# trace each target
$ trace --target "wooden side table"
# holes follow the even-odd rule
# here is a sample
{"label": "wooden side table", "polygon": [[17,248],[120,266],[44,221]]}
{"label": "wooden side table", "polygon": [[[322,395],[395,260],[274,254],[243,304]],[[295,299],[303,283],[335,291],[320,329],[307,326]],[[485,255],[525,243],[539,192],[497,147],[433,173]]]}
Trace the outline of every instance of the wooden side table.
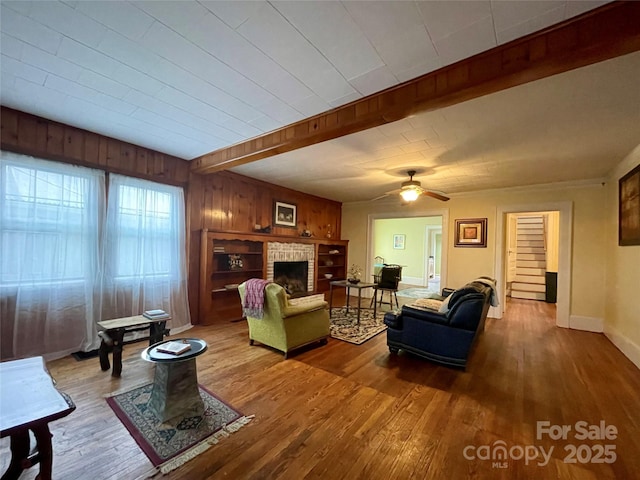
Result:
{"label": "wooden side table", "polygon": [[[330,291],[329,312],[331,317],[333,294],[333,288],[334,286],[346,288],[347,299],[346,304],[346,312],[348,315],[349,309],[349,297],[350,289],[354,288],[358,290],[358,303],[356,307],[357,313],[357,324],[360,325],[361,301],[361,293],[363,289],[369,288],[373,288],[377,285],[373,283],[357,282],[359,283],[352,283],[347,280],[338,280],[330,282]],[[376,316],[376,305],[374,302],[374,319]]]}
{"label": "wooden side table", "polygon": [[[53,454],[49,422],[59,419],[70,414],[76,407],[69,396],[57,390],[50,375],[46,369],[43,356],[0,363],[0,437],[10,436],[11,461],[9,467],[2,477],[3,480],[18,480],[24,469],[40,462],[40,471],[37,478],[41,480],[51,480]],[[33,432],[36,439],[38,452],[30,457],[29,452],[30,447],[29,430]]]}
{"label": "wooden side table", "polygon": [[100,366],[103,371],[110,369],[110,364],[108,355],[111,350],[113,351],[113,364],[112,377],[120,377],[122,369],[122,353],[125,334],[130,332],[141,331],[149,329],[150,333],[149,338],[149,346],[162,341],[165,335],[170,334],[165,324],[168,319],[158,320],[152,320],[147,318],[142,315],[135,316],[97,322],[97,324],[105,330],[98,333],[101,338],[101,344],[99,350]]}

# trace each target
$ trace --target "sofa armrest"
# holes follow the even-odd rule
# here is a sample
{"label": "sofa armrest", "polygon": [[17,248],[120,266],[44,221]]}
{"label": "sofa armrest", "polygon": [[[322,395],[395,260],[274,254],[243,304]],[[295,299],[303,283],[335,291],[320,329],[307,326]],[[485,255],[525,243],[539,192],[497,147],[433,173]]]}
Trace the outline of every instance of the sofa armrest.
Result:
{"label": "sofa armrest", "polygon": [[384,323],[390,328],[398,330],[402,329],[402,318],[399,311],[390,311],[385,313],[384,318]]}
{"label": "sofa armrest", "polygon": [[446,297],[445,298],[452,294],[455,290],[455,289],[445,287],[445,288],[442,289],[442,294],[441,292],[442,297]]}
{"label": "sofa armrest", "polygon": [[282,309],[282,314],[283,318],[291,317],[308,313],[313,311],[325,309],[328,307],[328,303],[325,301],[319,301],[315,302],[301,305],[288,305]]}
{"label": "sofa armrest", "polygon": [[413,308],[406,305],[402,307],[402,316],[409,317],[417,320],[446,325],[450,324],[447,315],[434,310],[420,309]]}

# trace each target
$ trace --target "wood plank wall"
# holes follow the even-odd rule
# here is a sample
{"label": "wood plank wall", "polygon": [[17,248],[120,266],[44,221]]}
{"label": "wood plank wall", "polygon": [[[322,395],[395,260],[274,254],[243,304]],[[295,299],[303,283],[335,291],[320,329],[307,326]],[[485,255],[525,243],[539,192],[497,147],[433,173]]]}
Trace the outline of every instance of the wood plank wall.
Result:
{"label": "wood plank wall", "polygon": [[0,147],[4,150],[84,166],[184,187],[187,201],[188,284],[192,323],[200,323],[198,312],[200,233],[201,229],[242,233],[252,233],[256,224],[263,226],[273,225],[273,203],[277,200],[297,205],[298,228],[272,228],[272,234],[279,236],[298,237],[303,229],[310,229],[316,236],[325,237],[329,230],[333,239],[340,239],[341,203],[253,179],[229,172],[220,172],[209,175],[190,174],[188,161],[149,149],[5,107],[0,107]]}
{"label": "wood plank wall", "polygon": [[[240,234],[253,233],[256,225],[263,227],[271,226],[271,234],[275,236],[297,238],[307,228],[316,237],[326,238],[329,231],[332,239],[340,239],[341,217],[341,203],[264,182],[230,172],[219,172],[214,174],[204,175],[192,174],[189,183],[189,203],[188,207],[189,223],[189,269],[190,308],[193,322],[198,318],[199,308],[199,290],[194,288],[199,282],[199,274],[200,231],[204,228],[214,231],[235,232]],[[273,227],[273,208],[275,200],[296,205],[298,228]]]}
{"label": "wood plank wall", "polygon": [[32,156],[90,167],[173,185],[187,186],[189,178],[189,162],[176,157],[77,128],[5,107],[0,109],[1,127],[1,149]]}

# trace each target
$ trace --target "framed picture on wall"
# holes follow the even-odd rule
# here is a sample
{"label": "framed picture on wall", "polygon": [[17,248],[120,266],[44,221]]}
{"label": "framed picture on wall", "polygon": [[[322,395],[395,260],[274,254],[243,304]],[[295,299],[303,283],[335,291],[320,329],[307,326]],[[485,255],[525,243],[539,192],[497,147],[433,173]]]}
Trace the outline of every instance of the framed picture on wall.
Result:
{"label": "framed picture on wall", "polygon": [[477,218],[475,219],[455,219],[455,247],[487,247],[487,234],[486,230],[487,226],[487,218]]}
{"label": "framed picture on wall", "polygon": [[619,180],[619,246],[640,245],[640,164]]}
{"label": "framed picture on wall", "polygon": [[403,234],[394,234],[393,237],[393,248],[396,249],[405,249],[405,240],[406,236]]}
{"label": "framed picture on wall", "polygon": [[278,201],[274,201],[274,225],[282,227],[290,227],[295,228],[297,225],[297,209],[296,205],[282,202]]}

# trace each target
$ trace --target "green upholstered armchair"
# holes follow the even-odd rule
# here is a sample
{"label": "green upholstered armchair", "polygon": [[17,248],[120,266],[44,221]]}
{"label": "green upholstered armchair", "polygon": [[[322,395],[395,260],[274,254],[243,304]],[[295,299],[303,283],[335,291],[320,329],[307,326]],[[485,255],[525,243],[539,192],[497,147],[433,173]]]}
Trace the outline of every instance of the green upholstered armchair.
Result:
{"label": "green upholstered armchair", "polygon": [[[286,360],[289,351],[314,342],[326,343],[330,333],[330,322],[326,301],[318,301],[302,305],[290,305],[284,288],[274,283],[269,283],[265,288],[265,296],[264,315],[262,319],[247,317],[249,329],[249,337],[251,346],[256,341],[274,348],[283,352]],[[238,288],[241,299],[244,305],[245,291],[245,283],[241,283]]]}

